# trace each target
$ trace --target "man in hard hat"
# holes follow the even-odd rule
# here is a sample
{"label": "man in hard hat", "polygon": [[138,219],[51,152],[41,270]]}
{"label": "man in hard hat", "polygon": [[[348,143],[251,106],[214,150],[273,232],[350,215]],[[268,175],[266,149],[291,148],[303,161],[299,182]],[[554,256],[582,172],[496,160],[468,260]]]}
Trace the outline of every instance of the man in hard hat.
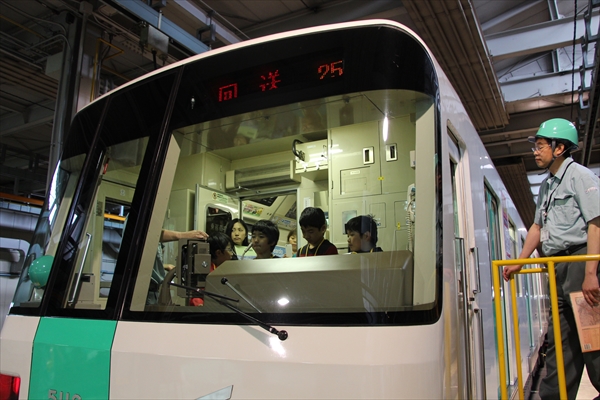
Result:
{"label": "man in hard hat", "polygon": [[[549,174],[540,187],[533,224],[529,230],[519,258],[528,258],[540,243],[546,256],[561,256],[587,254],[600,254],[600,203],[599,178],[588,169],[573,161],[569,153],[577,148],[578,141],[577,130],[571,122],[558,118],[542,123],[535,137],[528,138],[535,145],[532,149],[538,167],[548,170]],[[575,400],[585,363],[592,384],[600,393],[600,351],[582,353],[569,293],[582,291],[587,303],[600,313],[600,274],[597,261],[559,263],[555,264],[560,322],[568,398]],[[552,316],[550,312],[548,336],[549,345],[546,358],[547,364],[547,375],[542,381],[539,394],[542,399],[559,398],[554,337],[552,326]],[[517,265],[508,265],[503,270],[504,279],[508,280],[511,274],[522,269]]]}

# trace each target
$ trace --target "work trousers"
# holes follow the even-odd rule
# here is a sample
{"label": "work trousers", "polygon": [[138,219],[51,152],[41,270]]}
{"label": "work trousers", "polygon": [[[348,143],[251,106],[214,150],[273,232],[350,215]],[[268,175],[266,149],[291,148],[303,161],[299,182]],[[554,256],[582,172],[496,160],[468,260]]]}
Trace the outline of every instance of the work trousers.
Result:
{"label": "work trousers", "polygon": [[[569,400],[575,400],[577,395],[583,371],[585,365],[592,385],[600,392],[600,351],[582,353],[569,293],[580,291],[585,272],[585,262],[577,262],[575,263],[559,263],[555,265],[556,275],[558,306],[562,344],[567,394]],[[547,375],[542,380],[539,393],[542,400],[560,399],[556,359],[555,344],[552,315],[550,311],[548,330],[548,347],[546,355],[546,365]],[[572,255],[587,254],[587,248],[583,248]],[[600,270],[597,276],[600,280]]]}

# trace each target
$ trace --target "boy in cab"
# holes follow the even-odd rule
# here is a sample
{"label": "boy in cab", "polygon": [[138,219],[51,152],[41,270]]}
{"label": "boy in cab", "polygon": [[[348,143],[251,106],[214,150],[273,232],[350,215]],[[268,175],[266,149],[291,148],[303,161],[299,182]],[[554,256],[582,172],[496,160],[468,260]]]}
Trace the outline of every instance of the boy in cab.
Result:
{"label": "boy in cab", "polygon": [[350,253],[382,252],[383,250],[379,247],[377,247],[377,242],[378,238],[377,233],[377,225],[373,218],[374,217],[364,215],[352,218],[346,223],[345,228],[347,233],[349,250]]}
{"label": "boy in cab", "polygon": [[305,257],[323,255],[331,255],[338,254],[338,251],[335,245],[330,242],[324,237],[327,227],[324,213],[321,209],[313,207],[306,207],[303,211],[300,217],[300,224],[303,237],[308,243],[308,244],[299,249],[297,255],[299,257]]}

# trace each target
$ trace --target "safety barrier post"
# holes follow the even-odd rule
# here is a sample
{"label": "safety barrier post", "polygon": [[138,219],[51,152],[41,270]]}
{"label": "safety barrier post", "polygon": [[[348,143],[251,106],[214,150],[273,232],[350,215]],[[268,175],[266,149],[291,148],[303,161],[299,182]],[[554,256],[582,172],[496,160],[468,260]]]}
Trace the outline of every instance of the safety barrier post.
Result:
{"label": "safety barrier post", "polygon": [[559,388],[560,399],[567,399],[566,382],[564,368],[564,364],[560,323],[560,318],[558,308],[558,302],[556,292],[556,278],[554,265],[554,261],[548,261],[548,268],[550,291],[553,295],[550,296],[551,304],[551,308],[553,323],[556,358],[557,373]]}
{"label": "safety barrier post", "polygon": [[[513,321],[517,321],[514,327],[515,333],[515,341],[514,343],[516,351],[516,359],[521,361],[521,356],[519,324],[518,312],[516,292],[516,279],[510,279],[512,301],[511,302],[512,307]],[[522,369],[521,362],[517,362],[517,374],[518,382],[522,382]],[[524,392],[523,385],[519,384],[518,386],[519,394],[519,399],[524,399]]]}
{"label": "safety barrier post", "polygon": [[497,341],[497,346],[499,366],[499,371],[500,377],[499,381],[501,393],[501,399],[504,400],[508,399],[508,394],[506,384],[506,373],[505,371],[506,365],[504,349],[504,343],[503,330],[497,328],[502,326],[502,315],[500,290],[499,265],[495,259],[492,263],[493,286],[494,298],[495,316],[496,320],[495,322]]}
{"label": "safety barrier post", "polygon": [[532,268],[513,273],[510,277],[512,308],[512,319],[517,322],[513,324],[515,341],[517,364],[517,375],[519,398],[524,400],[524,392],[521,363],[520,340],[516,291],[516,284],[514,278],[515,274],[529,274],[547,272],[549,276],[549,284],[555,346],[560,399],[567,399],[564,363],[557,295],[555,267],[555,263],[568,262],[578,262],[600,260],[600,254],[594,255],[584,255],[506,260],[492,260],[492,270],[495,316],[495,326],[498,343],[498,356],[501,399],[508,400],[508,393],[506,385],[506,356],[504,350],[504,339],[503,330],[500,286],[501,282],[499,268],[504,265],[547,264],[547,268]]}

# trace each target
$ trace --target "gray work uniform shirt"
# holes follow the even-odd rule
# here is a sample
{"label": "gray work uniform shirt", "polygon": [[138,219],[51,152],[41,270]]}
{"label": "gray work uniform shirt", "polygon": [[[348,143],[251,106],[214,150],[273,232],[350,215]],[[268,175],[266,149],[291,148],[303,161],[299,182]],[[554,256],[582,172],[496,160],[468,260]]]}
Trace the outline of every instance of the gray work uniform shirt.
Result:
{"label": "gray work uniform shirt", "polygon": [[551,173],[542,183],[540,187],[534,220],[541,228],[547,230],[549,235],[547,240],[542,241],[542,248],[545,254],[549,256],[575,245],[587,243],[587,223],[600,215],[600,201],[599,180],[597,176],[587,168],[576,163],[570,157],[565,159],[554,177]]}

